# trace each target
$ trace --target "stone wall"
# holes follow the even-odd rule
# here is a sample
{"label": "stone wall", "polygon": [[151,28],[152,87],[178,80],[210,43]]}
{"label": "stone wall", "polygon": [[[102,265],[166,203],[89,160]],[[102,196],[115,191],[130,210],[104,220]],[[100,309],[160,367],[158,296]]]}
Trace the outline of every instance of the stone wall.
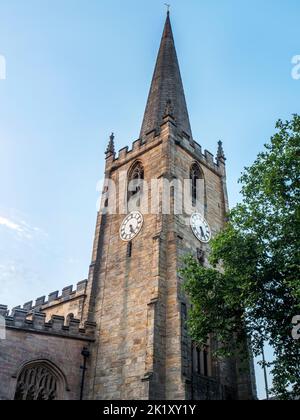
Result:
{"label": "stone wall", "polygon": [[[28,302],[22,305],[22,308],[28,312],[28,318],[30,318],[33,312],[41,312],[46,314],[46,321],[49,321],[53,315],[62,316],[67,319],[71,314],[73,318],[81,320],[80,321],[82,325],[84,321],[83,314],[83,310],[86,298],[86,293],[88,285],[88,280],[83,280],[76,284],[75,290],[72,285],[64,288],[61,293],[59,291],[55,291],[49,294],[48,297],[44,296],[38,298],[33,301]],[[20,305],[16,308],[21,309]]]}
{"label": "stone wall", "polygon": [[[160,234],[160,218],[156,215],[146,215],[143,228],[139,236],[132,243],[132,258],[127,258],[127,244],[121,241],[119,235],[120,226],[125,214],[98,216],[92,263],[89,282],[92,292],[91,305],[88,311],[97,322],[98,328],[94,349],[92,353],[93,367],[89,393],[91,399],[111,399],[136,400],[153,398],[164,395],[165,354],[164,349],[164,331],[161,330],[164,319],[161,285],[162,278],[160,273],[157,248],[160,244],[155,235]],[[137,158],[144,166],[147,179],[156,178],[158,173],[164,173],[162,158],[161,140],[157,137],[154,144],[136,146],[133,153],[121,152],[121,156],[113,162],[108,162],[107,171],[110,171],[112,179],[118,182],[119,171],[128,171]],[[150,385],[155,380],[156,389]]]}
{"label": "stone wall", "polygon": [[6,324],[5,335],[5,339],[0,340],[0,400],[13,400],[15,395],[18,375],[26,364],[33,362],[45,362],[50,364],[56,368],[61,374],[64,384],[62,392],[61,399],[68,400],[78,400],[80,393],[80,387],[82,372],[80,368],[82,364],[82,358],[81,353],[84,346],[89,348],[94,339],[94,335],[95,325],[91,323],[85,323],[85,329],[79,328],[80,320],[72,320],[69,326],[66,327],[64,317],[53,316],[50,322],[45,322],[45,314],[38,313],[33,315],[32,320],[26,319],[27,312],[21,309],[14,310],[12,314],[8,316],[6,307],[0,306],[0,315],[5,317]]}
{"label": "stone wall", "polygon": [[[182,400],[191,398],[194,378],[191,367],[191,341],[188,336],[185,323],[188,309],[188,302],[182,290],[182,281],[178,275],[182,256],[189,252],[197,255],[197,247],[204,251],[206,265],[210,246],[199,243],[183,215],[145,214],[143,230],[132,242],[132,256],[127,256],[127,244],[120,240],[118,231],[125,215],[103,215],[99,213],[97,223],[85,310],[86,316],[97,322],[98,326],[95,343],[92,347],[92,364],[88,391],[90,399],[119,399]],[[190,167],[194,161],[200,163],[206,182],[206,216],[215,236],[223,227],[228,204],[226,190],[226,175],[224,161],[217,160],[207,151],[203,154],[200,146],[178,133],[175,122],[167,117],[160,130],[149,134],[145,142],[136,141],[131,152],[125,147],[117,157],[112,153],[108,155],[106,163],[106,174],[118,184],[120,171],[127,173],[138,159],[144,167],[146,181],[160,178],[189,180]],[[216,368],[215,382],[219,392],[214,397],[220,396],[220,391],[237,385],[235,365],[228,364]]]}

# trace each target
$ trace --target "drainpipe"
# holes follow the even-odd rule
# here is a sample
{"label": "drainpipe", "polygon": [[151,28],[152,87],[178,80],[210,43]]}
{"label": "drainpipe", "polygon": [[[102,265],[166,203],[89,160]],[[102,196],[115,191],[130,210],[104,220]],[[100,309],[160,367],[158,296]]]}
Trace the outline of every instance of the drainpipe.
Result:
{"label": "drainpipe", "polygon": [[269,400],[270,398],[269,390],[268,377],[266,365],[266,360],[265,355],[264,344],[263,342],[261,346],[262,354],[263,365],[264,377],[265,385],[266,395],[266,399]]}
{"label": "drainpipe", "polygon": [[82,371],[82,375],[80,393],[80,401],[84,400],[83,399],[84,388],[85,382],[85,377],[87,369],[87,359],[89,358],[90,354],[88,348],[84,347],[81,353],[81,354],[83,357],[83,366],[79,367]]}
{"label": "drainpipe", "polygon": [[194,401],[194,346],[192,342],[191,349],[191,400]]}

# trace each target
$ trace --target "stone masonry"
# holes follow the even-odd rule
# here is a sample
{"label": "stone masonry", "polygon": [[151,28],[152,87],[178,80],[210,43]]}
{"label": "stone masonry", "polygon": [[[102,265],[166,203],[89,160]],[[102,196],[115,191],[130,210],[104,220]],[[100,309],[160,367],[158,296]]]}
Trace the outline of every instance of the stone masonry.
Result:
{"label": "stone masonry", "polygon": [[86,322],[84,328],[80,328],[80,321],[75,319],[71,320],[68,326],[66,326],[64,317],[56,316],[52,316],[51,321],[46,322],[46,315],[40,312],[34,313],[31,320],[27,320],[28,312],[23,309],[16,309],[9,315],[6,306],[0,306],[0,315],[5,317],[6,325],[6,338],[0,341],[0,400],[13,400],[15,396],[17,380],[20,373],[27,364],[34,363],[44,363],[54,367],[60,373],[62,385],[61,394],[58,399],[69,400],[79,400],[81,378],[82,372],[80,368],[82,361],[81,353],[83,348],[89,348],[94,339],[95,324]]}

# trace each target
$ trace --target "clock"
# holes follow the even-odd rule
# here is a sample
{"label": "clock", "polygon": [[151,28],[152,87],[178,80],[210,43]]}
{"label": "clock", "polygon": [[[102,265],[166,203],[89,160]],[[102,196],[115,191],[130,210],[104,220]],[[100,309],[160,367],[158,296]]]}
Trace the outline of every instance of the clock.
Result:
{"label": "clock", "polygon": [[120,238],[125,242],[129,242],[135,238],[140,232],[144,223],[143,216],[140,212],[136,211],[135,211],[126,216],[120,228]]}
{"label": "clock", "polygon": [[194,213],[191,217],[190,223],[191,225],[192,230],[197,239],[201,242],[205,243],[209,243],[211,239],[211,230],[209,225],[203,216],[199,213]]}

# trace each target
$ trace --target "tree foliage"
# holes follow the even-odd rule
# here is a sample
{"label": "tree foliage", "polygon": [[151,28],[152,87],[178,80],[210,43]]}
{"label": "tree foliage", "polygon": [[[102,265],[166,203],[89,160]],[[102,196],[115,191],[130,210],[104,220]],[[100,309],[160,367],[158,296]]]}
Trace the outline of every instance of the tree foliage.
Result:
{"label": "tree foliage", "polygon": [[[209,333],[213,333],[222,345],[219,354],[232,355],[244,338],[240,332],[246,330],[254,355],[260,355],[262,345],[267,342],[274,350],[274,361],[268,363],[273,376],[273,393],[284,400],[300,395],[300,341],[292,338],[292,318],[300,314],[300,124],[300,116],[295,115],[290,122],[277,121],[276,133],[252,166],[246,169],[240,180],[242,187],[242,202],[230,212],[226,227],[211,243],[210,268],[204,268],[191,256],[186,257],[184,267],[181,272],[185,280],[185,289],[190,297],[192,304],[189,322],[190,333],[193,339],[200,344],[205,344]],[[237,337],[235,347],[232,346],[232,337]]]}

